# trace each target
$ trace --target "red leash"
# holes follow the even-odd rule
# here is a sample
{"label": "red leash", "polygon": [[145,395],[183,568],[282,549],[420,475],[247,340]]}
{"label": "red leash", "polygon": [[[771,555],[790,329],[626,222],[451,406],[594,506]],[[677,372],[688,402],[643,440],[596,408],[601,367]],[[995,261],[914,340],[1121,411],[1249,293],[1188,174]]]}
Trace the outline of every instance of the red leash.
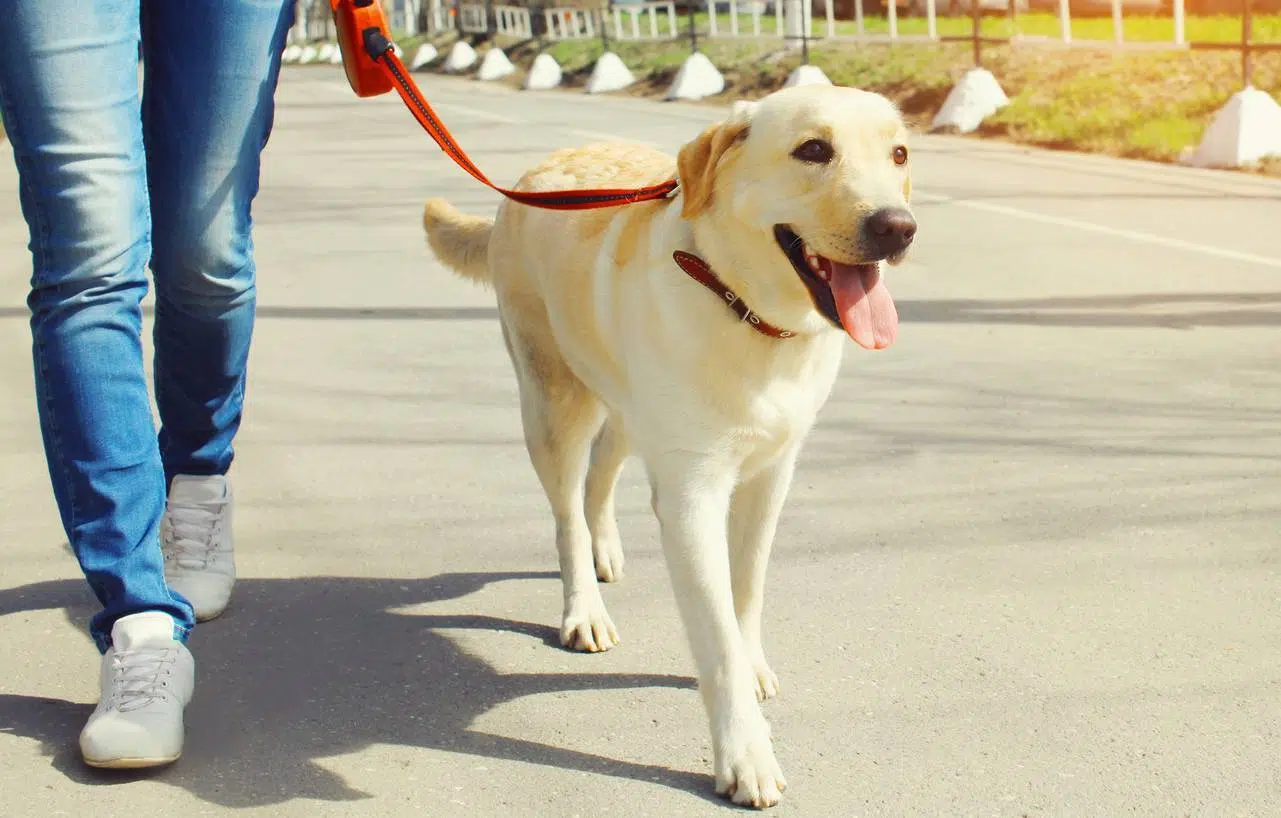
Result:
{"label": "red leash", "polygon": [[374,0],[331,0],[348,79],[358,96],[374,96],[395,89],[412,115],[443,151],[475,179],[508,198],[526,205],[555,210],[581,210],[617,206],[666,198],[678,187],[676,179],[640,189],[594,189],[551,191],[517,191],[495,185],[469,158],[428,103],[396,53],[379,6]]}

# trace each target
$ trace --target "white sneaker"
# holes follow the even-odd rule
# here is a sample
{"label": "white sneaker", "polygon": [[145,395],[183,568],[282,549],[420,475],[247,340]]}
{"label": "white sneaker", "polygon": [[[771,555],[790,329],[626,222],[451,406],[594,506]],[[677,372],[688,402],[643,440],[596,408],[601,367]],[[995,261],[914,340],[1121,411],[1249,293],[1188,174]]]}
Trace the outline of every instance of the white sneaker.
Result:
{"label": "white sneaker", "polygon": [[194,687],[194,661],[186,646],[174,638],[174,620],[163,612],[146,612],[123,617],[115,622],[112,633],[113,646],[103,655],[100,672],[101,698],[80,735],[81,752],[87,765],[104,768],[144,768],[171,763],[181,755],[184,738],[183,710],[191,699]]}
{"label": "white sneaker", "polygon": [[227,606],[235,581],[235,568],[232,529],[232,492],[226,476],[202,476],[176,475],[171,482],[166,510],[162,519],[160,532],[167,584],[191,602],[197,621],[203,621],[217,617]]}

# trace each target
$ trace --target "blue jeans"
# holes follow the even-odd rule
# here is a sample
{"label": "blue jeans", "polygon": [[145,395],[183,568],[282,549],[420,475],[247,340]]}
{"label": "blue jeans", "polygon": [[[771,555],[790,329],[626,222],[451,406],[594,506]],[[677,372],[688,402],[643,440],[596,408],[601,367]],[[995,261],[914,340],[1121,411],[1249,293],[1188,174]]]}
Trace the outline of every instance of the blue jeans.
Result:
{"label": "blue jeans", "polygon": [[[176,637],[185,640],[195,621],[189,602],[166,587],[158,533],[170,478],[176,474],[225,474],[241,416],[256,301],[250,206],[258,190],[260,154],[271,130],[280,57],[293,11],[290,0],[0,0],[0,108],[19,172],[21,209],[29,229],[33,269],[29,300],[38,413],[52,485],[64,530],[102,610],[89,623],[98,650],[106,651],[115,619],[132,613],[161,610],[176,619]],[[143,359],[141,301],[147,292],[146,266],[155,278],[154,379],[160,430],[153,421]],[[145,71],[140,96],[139,45]]]}

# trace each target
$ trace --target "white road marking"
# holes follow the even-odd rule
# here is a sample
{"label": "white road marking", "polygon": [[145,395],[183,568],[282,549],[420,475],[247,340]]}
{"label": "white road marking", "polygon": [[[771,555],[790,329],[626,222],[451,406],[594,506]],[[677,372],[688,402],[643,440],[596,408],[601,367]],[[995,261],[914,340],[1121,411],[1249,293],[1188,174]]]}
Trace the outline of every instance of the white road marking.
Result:
{"label": "white road marking", "polygon": [[594,140],[602,140],[614,142],[623,142],[640,144],[655,148],[660,147],[658,143],[648,140],[624,136],[611,133],[586,129],[570,128],[566,130],[572,134]]}
{"label": "white road marking", "polygon": [[452,111],[458,114],[470,116],[479,119],[509,125],[517,125],[522,124],[522,120],[465,105],[456,105],[451,103],[433,102],[429,100],[430,104],[435,110],[443,112]]}
{"label": "white road marking", "polygon": [[1144,232],[1119,228],[1063,217],[1056,216],[985,202],[972,201],[925,193],[913,195],[924,200],[1060,227],[1082,230],[1148,244],[1235,261],[1281,269],[1281,258],[1271,257],[1227,249]]}
{"label": "white road marking", "polygon": [[[466,105],[443,102],[433,103],[435,109],[442,112],[451,112],[501,124],[516,126],[530,124],[523,120]],[[562,129],[573,135],[593,140],[617,141],[638,143],[653,147],[659,147],[657,143],[649,140],[638,139],[607,132],[577,128],[565,128],[553,125],[552,128]]]}

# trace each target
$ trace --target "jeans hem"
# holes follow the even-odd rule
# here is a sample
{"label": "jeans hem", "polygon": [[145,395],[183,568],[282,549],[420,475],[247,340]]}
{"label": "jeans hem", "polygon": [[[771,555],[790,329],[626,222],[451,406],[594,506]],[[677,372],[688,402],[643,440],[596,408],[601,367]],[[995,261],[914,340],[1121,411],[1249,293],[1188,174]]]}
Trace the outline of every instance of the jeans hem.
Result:
{"label": "jeans hem", "polygon": [[[187,645],[193,628],[182,624],[169,612],[156,609],[152,609],[152,611],[144,610],[121,614],[120,618],[138,613],[155,612],[164,613],[172,618],[174,627],[173,638],[182,644]],[[105,654],[112,646],[110,627],[101,632],[95,631],[91,633],[92,639],[100,655]],[[110,625],[114,627],[114,622]]]}

